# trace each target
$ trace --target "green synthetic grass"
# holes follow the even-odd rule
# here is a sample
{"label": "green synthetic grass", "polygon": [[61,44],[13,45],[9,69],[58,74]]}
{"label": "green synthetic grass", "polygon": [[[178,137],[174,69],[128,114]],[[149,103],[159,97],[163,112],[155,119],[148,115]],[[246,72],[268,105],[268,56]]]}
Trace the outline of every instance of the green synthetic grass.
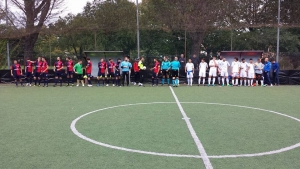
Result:
{"label": "green synthetic grass", "polygon": [[[205,168],[202,159],[155,156],[122,151],[99,146],[86,141],[74,135],[70,128],[71,122],[80,115],[96,110],[108,107],[129,104],[159,102],[174,102],[166,104],[153,104],[118,107],[93,113],[79,120],[76,125],[77,130],[84,135],[94,140],[116,146],[139,150],[161,153],[199,155],[197,148],[182,117],[171,91],[168,87],[150,87],[140,88],[136,87],[120,88],[106,87],[80,88],[54,88],[28,87],[0,86],[0,153],[0,168],[26,168],[30,169],[35,168],[76,168],[98,168],[121,169],[160,168],[164,169],[183,168]],[[300,123],[289,118],[263,111],[236,107],[216,105],[182,103],[183,108],[191,122],[208,155],[224,155],[257,153],[274,150],[293,145],[300,142]],[[180,86],[174,90],[180,102],[199,102],[231,104],[271,110],[295,117],[300,119],[300,91],[298,86],[285,86],[269,88],[227,87],[190,87]],[[210,159],[214,168],[227,169],[259,169],[296,169],[300,168],[300,147],[289,151],[272,155],[258,157],[215,159]]]}

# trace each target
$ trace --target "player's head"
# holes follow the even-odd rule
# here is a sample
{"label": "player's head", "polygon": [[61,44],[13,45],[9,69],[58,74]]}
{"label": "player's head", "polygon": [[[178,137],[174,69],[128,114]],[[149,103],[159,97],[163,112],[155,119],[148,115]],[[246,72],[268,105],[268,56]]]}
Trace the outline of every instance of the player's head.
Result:
{"label": "player's head", "polygon": [[195,54],[192,56],[195,58],[198,56]]}
{"label": "player's head", "polygon": [[78,61],[79,64],[82,64],[82,60],[80,58]]}
{"label": "player's head", "polygon": [[129,59],[128,55],[127,57],[126,55],[124,58],[124,61],[128,61]]}
{"label": "player's head", "polygon": [[235,56],[234,61],[237,62],[238,60],[237,56],[236,58]]}
{"label": "player's head", "polygon": [[142,61],[144,61],[144,57],[140,57],[140,61],[144,62]]}
{"label": "player's head", "polygon": [[276,59],[272,59],[272,61],[270,62],[275,63],[276,61]]}
{"label": "player's head", "polygon": [[66,61],[69,61],[71,59],[68,57],[66,57]]}
{"label": "player's head", "polygon": [[16,64],[18,63],[17,60],[14,60],[13,63]]}
{"label": "player's head", "polygon": [[261,61],[260,57],[259,59],[258,57],[257,62],[260,63]]}
{"label": "player's head", "polygon": [[201,62],[205,62],[205,59],[203,58],[202,57]]}
{"label": "player's head", "polygon": [[30,61],[30,58],[28,57],[25,59],[28,61]]}
{"label": "player's head", "polygon": [[86,58],[87,62],[90,62],[90,58],[88,57]]}
{"label": "player's head", "polygon": [[113,62],[114,61],[110,58],[109,57],[109,62]]}
{"label": "player's head", "polygon": [[222,59],[225,63],[226,59],[225,56],[224,58],[223,56]]}
{"label": "player's head", "polygon": [[121,59],[119,57],[117,60],[118,63],[121,63]]}
{"label": "player's head", "polygon": [[269,60],[270,59],[266,57],[265,60],[265,62],[268,62]]}
{"label": "player's head", "polygon": [[243,57],[242,60],[243,64],[245,61],[245,59]]}
{"label": "player's head", "polygon": [[101,57],[100,62],[103,62],[105,60],[102,58]]}
{"label": "player's head", "polygon": [[190,63],[192,63],[192,59],[190,57],[188,61]]}
{"label": "player's head", "polygon": [[220,56],[220,60],[223,60],[223,56],[221,54]]}
{"label": "player's head", "polygon": [[178,57],[175,57],[174,60],[177,61],[178,59]]}
{"label": "player's head", "polygon": [[42,57],[42,61],[45,62],[46,60],[46,58],[44,57]]}
{"label": "player's head", "polygon": [[165,60],[163,61],[165,61],[169,60],[168,59],[167,55],[166,57],[165,55],[163,59]]}
{"label": "player's head", "polygon": [[57,61],[60,61],[60,57],[57,57]]}
{"label": "player's head", "polygon": [[213,60],[216,60],[216,56],[213,56]]}
{"label": "player's head", "polygon": [[249,60],[250,63],[253,63],[253,61],[251,57]]}
{"label": "player's head", "polygon": [[41,61],[41,57],[38,57],[37,60],[40,61]]}
{"label": "player's head", "polygon": [[184,54],[181,54],[181,58],[184,58]]}

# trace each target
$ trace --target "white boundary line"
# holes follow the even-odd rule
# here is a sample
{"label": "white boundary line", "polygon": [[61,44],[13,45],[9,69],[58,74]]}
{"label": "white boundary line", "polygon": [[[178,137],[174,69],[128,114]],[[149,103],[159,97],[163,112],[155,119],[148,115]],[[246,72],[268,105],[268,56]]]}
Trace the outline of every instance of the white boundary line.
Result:
{"label": "white boundary line", "polygon": [[183,108],[180,103],[172,87],[171,86],[169,87],[177,104],[180,111],[184,119],[191,134],[192,138],[193,138],[196,145],[204,163],[206,169],[213,169],[213,167],[205,150],[203,145],[197,135],[191,123],[189,117],[188,119],[187,115],[183,109]]}
{"label": "white boundary line", "polygon": [[[130,152],[144,154],[161,156],[170,157],[191,158],[202,158],[201,156],[197,155],[174,154],[166,153],[148,152],[150,151],[137,150],[126,148],[115,146],[100,142],[96,141],[85,136],[79,132],[76,128],[76,123],[82,118],[91,114],[101,111],[120,107],[123,107],[139,105],[161,104],[177,104],[174,102],[152,102],[150,103],[140,103],[121,105],[104,108],[89,112],[78,117],[74,120],[72,122],[70,126],[71,129],[74,134],[82,139],[92,143],[98,145],[109,148]],[[266,152],[248,154],[226,155],[216,155],[208,156],[208,158],[218,159],[225,158],[234,158],[251,157],[255,157],[268,155],[272,155],[284,152],[300,147],[300,141],[299,143],[283,148]],[[294,120],[300,123],[300,119],[281,113],[269,110],[251,107],[235,105],[218,103],[196,102],[180,102],[183,104],[198,104],[219,105],[237,107],[249,109],[259,110],[272,113],[286,117]]]}

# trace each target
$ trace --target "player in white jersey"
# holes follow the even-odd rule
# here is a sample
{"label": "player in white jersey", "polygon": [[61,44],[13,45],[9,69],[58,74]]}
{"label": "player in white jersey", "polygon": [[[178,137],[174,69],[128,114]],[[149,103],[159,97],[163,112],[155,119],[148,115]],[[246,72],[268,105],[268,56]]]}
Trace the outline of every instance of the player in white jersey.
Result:
{"label": "player in white jersey", "polygon": [[[239,70],[240,72],[240,62],[238,62],[238,58],[234,58],[234,60],[231,65],[232,69],[231,74],[232,72],[232,85],[234,86],[238,86],[239,72],[240,74]],[[234,82],[235,79],[235,84]]]}
{"label": "player in white jersey", "polygon": [[247,83],[248,74],[247,76],[247,67],[248,63],[246,62],[244,58],[242,58],[242,62],[240,64],[240,84],[242,87],[244,81],[244,86],[247,86],[246,82]]}
{"label": "player in white jersey", "polygon": [[230,65],[227,60],[226,62],[226,58],[223,57],[222,62],[219,62],[218,69],[219,67],[221,78],[222,76],[222,86],[226,85],[225,84],[225,80],[226,78],[227,86],[231,86],[229,85],[228,72],[228,67],[229,69]]}
{"label": "player in white jersey", "polygon": [[[219,67],[218,68],[218,83],[220,86],[221,82],[221,71]],[[220,56],[219,61],[218,59],[218,64],[222,62],[223,62],[223,56]]]}
{"label": "player in white jersey", "polygon": [[189,59],[188,62],[187,64],[186,62],[185,71],[187,75],[186,75],[188,83],[188,86],[192,86],[193,80],[194,68],[194,64],[193,64],[191,59]]}
{"label": "player in white jersey", "polygon": [[215,86],[215,79],[217,75],[218,60],[217,62],[215,55],[212,60],[210,60],[209,64],[210,68],[208,82],[208,86],[210,86],[211,82],[211,77],[213,77],[212,84],[212,86]]}
{"label": "player in white jersey", "polygon": [[262,74],[263,72],[264,65],[265,64],[261,63],[261,59],[260,60],[259,58],[255,64],[255,68],[254,66],[255,72],[256,82],[256,86],[260,85],[258,83],[260,79],[261,85],[262,86],[264,86],[264,82]]}
{"label": "player in white jersey", "polygon": [[253,82],[255,71],[254,73],[254,68],[255,66],[252,59],[250,57],[249,63],[247,65],[248,79],[248,84],[249,88],[251,86],[253,86]]}
{"label": "player in white jersey", "polygon": [[206,72],[207,68],[208,70],[208,64],[204,61],[206,60],[202,59],[199,65],[199,75],[198,86],[200,86],[201,82],[201,77],[203,80],[203,85],[205,84]]}

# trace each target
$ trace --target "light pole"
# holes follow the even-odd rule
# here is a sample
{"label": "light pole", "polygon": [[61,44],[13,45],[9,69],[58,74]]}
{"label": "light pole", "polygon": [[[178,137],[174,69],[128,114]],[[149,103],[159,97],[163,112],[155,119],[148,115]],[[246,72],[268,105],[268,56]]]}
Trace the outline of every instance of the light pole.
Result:
{"label": "light pole", "polygon": [[138,0],[136,0],[136,13],[137,17],[136,15],[137,19],[137,44],[138,58],[140,58],[140,39],[139,24],[139,11],[138,4]]}
{"label": "light pole", "polygon": [[279,62],[279,53],[280,39],[280,27],[281,23],[280,22],[280,16],[281,18],[280,13],[281,0],[278,0],[278,19],[277,34],[277,48],[276,61]]}
{"label": "light pole", "polygon": [[[9,43],[9,39],[7,39],[7,64],[9,70],[10,68],[10,54]],[[5,1],[6,9],[6,25],[8,28],[8,7],[7,0]]]}

